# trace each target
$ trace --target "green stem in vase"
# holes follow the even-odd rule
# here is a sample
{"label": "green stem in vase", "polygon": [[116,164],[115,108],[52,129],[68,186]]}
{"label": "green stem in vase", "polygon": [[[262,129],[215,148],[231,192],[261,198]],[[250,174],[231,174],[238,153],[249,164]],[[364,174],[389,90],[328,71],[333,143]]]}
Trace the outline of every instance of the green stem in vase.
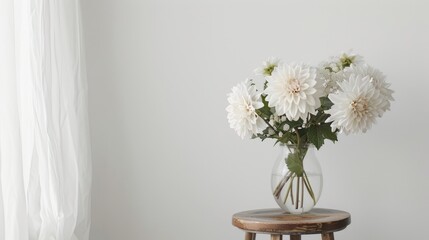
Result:
{"label": "green stem in vase", "polygon": [[288,180],[289,180],[293,173],[291,172],[287,174],[279,183],[273,193],[273,194],[276,198],[280,198],[281,192],[286,184]]}
{"label": "green stem in vase", "polygon": [[291,191],[290,192],[292,205],[294,205],[294,201],[293,190],[293,179],[294,181],[295,175],[294,178],[291,179],[291,181],[290,185]]}
{"label": "green stem in vase", "polygon": [[316,199],[314,195],[314,193],[309,180],[307,175],[305,171],[304,170],[304,175],[303,173],[304,178],[304,182],[307,189],[309,193],[313,200],[315,206],[316,202]]}
{"label": "green stem in vase", "polygon": [[300,183],[300,177],[297,177],[297,182],[296,186],[297,184],[296,197],[296,202],[295,209],[298,209],[299,203],[299,194],[300,186],[299,181]]}
{"label": "green stem in vase", "polygon": [[[288,189],[286,193],[285,200],[284,199],[284,204],[286,204],[286,202],[288,198],[288,197],[291,193],[292,183],[295,176],[294,173],[291,173],[290,181]],[[293,200],[292,201],[293,203]]]}
{"label": "green stem in vase", "polygon": [[[289,197],[292,205],[295,209],[304,208],[304,195],[306,190],[316,205],[316,198],[309,179],[308,176],[303,167],[304,159],[307,153],[307,144],[304,139],[300,138],[298,131],[295,128],[296,132],[298,141],[294,148],[286,145],[289,149],[289,154],[287,158],[285,158],[285,162],[289,170],[289,172],[285,175],[277,185],[273,193],[277,199],[281,199],[281,196],[285,196],[284,197],[283,203],[286,204]],[[300,145],[303,140],[305,145]],[[286,191],[285,195],[281,194]],[[296,185],[296,189],[294,189],[294,185]],[[295,183],[294,181],[298,181]]]}
{"label": "green stem in vase", "polygon": [[304,177],[301,177],[301,188],[302,186],[301,195],[301,208],[303,208],[304,200]]}

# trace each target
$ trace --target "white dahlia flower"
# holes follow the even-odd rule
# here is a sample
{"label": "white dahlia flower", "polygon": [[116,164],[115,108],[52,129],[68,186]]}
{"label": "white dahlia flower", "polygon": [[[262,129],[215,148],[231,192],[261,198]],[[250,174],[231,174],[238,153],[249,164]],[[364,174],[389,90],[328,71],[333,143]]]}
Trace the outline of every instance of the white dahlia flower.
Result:
{"label": "white dahlia flower", "polygon": [[355,54],[351,51],[347,51],[349,52],[344,52],[342,53],[338,56],[330,57],[329,61],[322,62],[319,67],[327,70],[332,73],[338,73],[350,67],[350,66],[354,66],[364,64],[364,61],[362,56]]}
{"label": "white dahlia flower", "polygon": [[275,68],[279,65],[280,61],[279,59],[274,57],[270,57],[265,61],[263,62],[261,67],[254,70],[254,72],[256,75],[269,76],[271,75]]}
{"label": "white dahlia flower", "polygon": [[355,65],[360,65],[364,63],[363,58],[362,56],[355,54],[351,51],[347,51],[349,52],[343,52],[339,57],[339,62],[343,67],[344,68]]}
{"label": "white dahlia flower", "polygon": [[268,95],[266,98],[270,107],[274,107],[278,115],[283,115],[284,113],[289,120],[298,120],[299,118],[306,119],[308,113],[316,114],[316,110],[320,105],[320,98],[323,94],[323,90],[321,84],[316,79],[317,76],[316,69],[303,64],[281,64],[273,72],[271,76],[267,77],[267,87],[264,93]]}
{"label": "white dahlia flower", "polygon": [[227,117],[231,128],[233,128],[242,139],[253,134],[259,133],[265,126],[264,121],[257,115],[256,110],[263,107],[263,104],[261,100],[261,94],[257,92],[255,87],[250,81],[246,80],[245,82],[240,83],[232,88],[232,92],[228,94],[228,100],[229,104],[226,109],[228,113]]}
{"label": "white dahlia flower", "polygon": [[324,95],[326,96],[331,93],[335,93],[337,92],[339,88],[338,83],[344,81],[346,77],[343,71],[336,72],[332,72],[327,69],[323,67],[320,67],[317,72],[317,75],[319,80],[318,81],[322,82],[322,85],[324,89]]}
{"label": "white dahlia flower", "polygon": [[329,72],[336,73],[341,71],[342,69],[342,65],[338,57],[332,57],[327,61],[325,61],[320,64],[320,68],[323,69],[327,70]]}
{"label": "white dahlia flower", "polygon": [[332,122],[331,127],[334,129],[339,129],[347,134],[361,132],[366,132],[375,122],[377,118],[383,110],[383,98],[378,90],[373,87],[369,76],[362,77],[361,75],[352,74],[348,80],[338,83],[341,90],[337,93],[328,95],[329,99],[333,102],[333,106],[325,112],[331,115],[325,122]]}
{"label": "white dahlia flower", "polygon": [[395,100],[394,99],[392,95],[394,91],[390,89],[390,84],[385,81],[385,77],[383,73],[380,71],[370,66],[365,64],[366,65],[362,65],[352,66],[352,67],[345,70],[345,72],[346,76],[350,76],[352,74],[364,76],[369,76],[371,80],[369,81],[371,82],[373,87],[379,91],[381,96],[383,100],[382,109],[383,110],[380,116],[381,117],[383,113],[389,110],[390,110],[391,101]]}

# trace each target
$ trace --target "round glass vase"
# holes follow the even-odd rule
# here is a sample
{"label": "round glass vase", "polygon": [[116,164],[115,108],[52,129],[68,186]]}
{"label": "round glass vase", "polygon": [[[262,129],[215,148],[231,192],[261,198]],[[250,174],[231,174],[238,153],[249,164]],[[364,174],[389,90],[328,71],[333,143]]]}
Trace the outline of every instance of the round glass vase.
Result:
{"label": "round glass vase", "polygon": [[281,151],[274,165],[272,172],[271,184],[273,195],[278,205],[283,209],[292,214],[300,214],[310,211],[316,204],[321,194],[323,182],[322,170],[315,154],[315,147],[310,144],[300,145],[300,146],[293,144],[280,144]]}

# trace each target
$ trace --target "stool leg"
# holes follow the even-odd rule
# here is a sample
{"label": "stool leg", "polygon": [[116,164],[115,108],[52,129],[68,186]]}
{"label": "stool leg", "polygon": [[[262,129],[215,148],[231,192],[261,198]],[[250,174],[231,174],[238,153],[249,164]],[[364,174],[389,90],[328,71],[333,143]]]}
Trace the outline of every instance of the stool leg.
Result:
{"label": "stool leg", "polygon": [[334,240],[334,233],[332,232],[328,232],[330,233],[322,233],[322,240]]}
{"label": "stool leg", "polygon": [[282,235],[274,234],[271,235],[271,240],[282,240]]}
{"label": "stool leg", "polygon": [[245,235],[245,240],[255,240],[255,238],[256,234],[254,233],[246,232]]}
{"label": "stool leg", "polygon": [[290,240],[301,240],[301,235],[290,235]]}

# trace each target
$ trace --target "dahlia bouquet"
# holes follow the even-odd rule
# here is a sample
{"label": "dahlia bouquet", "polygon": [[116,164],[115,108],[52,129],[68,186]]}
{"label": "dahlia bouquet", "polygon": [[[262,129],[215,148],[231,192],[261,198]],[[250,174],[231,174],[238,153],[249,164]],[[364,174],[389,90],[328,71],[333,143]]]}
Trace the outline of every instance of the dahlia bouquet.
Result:
{"label": "dahlia bouquet", "polygon": [[[263,140],[270,138],[275,140],[275,144],[279,143],[288,146],[294,145],[296,149],[289,154],[285,160],[290,173],[284,176],[283,180],[279,182],[273,193],[279,199],[281,190],[289,184],[284,201],[289,197],[293,199],[290,182],[295,178],[302,183],[302,189],[306,189],[311,197],[316,201],[312,188],[303,166],[303,162],[306,151],[306,146],[313,145],[319,150],[326,140],[337,141],[337,133],[343,133],[347,134],[365,132],[389,109],[393,99],[390,84],[385,81],[385,77],[380,71],[365,63],[361,56],[351,53],[343,53],[338,56],[333,57],[316,67],[301,63],[286,64],[275,58],[271,58],[264,62],[261,68],[254,70],[258,78],[263,80],[258,83],[255,79],[249,79],[234,86],[228,96],[227,116],[230,127],[234,129],[241,138],[249,137]],[[296,203],[299,197],[296,193]]]}

